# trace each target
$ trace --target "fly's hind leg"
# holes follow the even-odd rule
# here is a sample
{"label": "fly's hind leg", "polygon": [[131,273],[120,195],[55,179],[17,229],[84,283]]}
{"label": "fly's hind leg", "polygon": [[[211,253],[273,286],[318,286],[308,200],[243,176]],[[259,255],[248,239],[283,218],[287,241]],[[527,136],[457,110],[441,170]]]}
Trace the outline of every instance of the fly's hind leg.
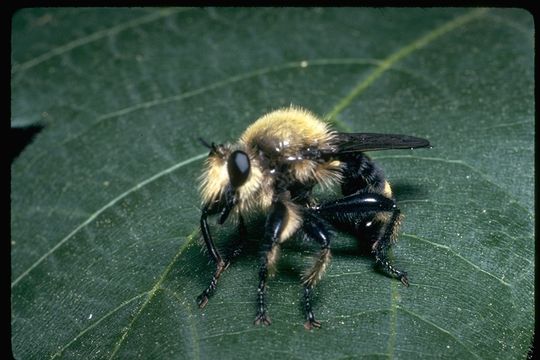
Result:
{"label": "fly's hind leg", "polygon": [[[376,236],[372,249],[377,263],[385,272],[398,278],[404,285],[408,286],[407,273],[397,269],[391,264],[388,258],[388,249],[396,240],[402,216],[394,201],[391,188],[385,177],[381,168],[366,155],[362,153],[344,154],[340,160],[344,163],[343,170],[342,194],[347,198],[357,195],[358,211],[353,218],[341,217],[340,222],[350,229],[348,230],[359,237],[361,231],[366,230],[356,225],[367,217],[370,210],[374,221],[381,226]],[[362,198],[367,199],[374,194],[387,200],[378,198],[372,205],[381,204],[379,208],[366,203],[360,204]]]}
{"label": "fly's hind leg", "polygon": [[326,224],[319,218],[309,211],[305,211],[304,222],[302,229],[307,236],[320,244],[321,248],[320,252],[313,265],[303,276],[304,293],[303,295],[304,309],[306,317],[306,321],[304,327],[308,330],[321,327],[321,323],[315,319],[312,309],[312,297],[313,289],[316,284],[321,278],[325,271],[331,259],[330,242],[330,235]]}
{"label": "fly's hind leg", "polygon": [[340,199],[323,203],[313,210],[321,217],[335,226],[344,228],[349,232],[356,236],[361,236],[363,231],[367,231],[367,223],[373,222],[372,227],[376,227],[376,235],[372,250],[375,256],[376,264],[382,268],[385,272],[398,278],[404,285],[408,285],[407,273],[396,268],[391,264],[388,258],[388,250],[397,237],[401,216],[400,212],[396,205],[394,200],[382,194],[367,192],[359,192]]}
{"label": "fly's hind leg", "polygon": [[390,263],[388,256],[388,251],[392,244],[394,244],[397,238],[397,235],[402,218],[402,216],[399,209],[395,208],[390,214],[386,213],[380,213],[375,216],[375,219],[379,221],[383,224],[378,238],[371,248],[375,256],[376,264],[382,268],[386,273],[396,277],[406,286],[409,286],[408,276],[406,272],[398,269]]}

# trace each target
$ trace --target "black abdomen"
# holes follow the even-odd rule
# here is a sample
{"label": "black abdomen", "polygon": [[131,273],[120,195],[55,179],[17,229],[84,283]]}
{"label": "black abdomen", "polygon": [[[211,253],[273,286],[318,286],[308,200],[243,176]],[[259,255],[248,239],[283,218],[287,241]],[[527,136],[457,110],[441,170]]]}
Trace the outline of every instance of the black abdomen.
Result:
{"label": "black abdomen", "polygon": [[382,193],[384,192],[385,184],[385,178],[382,169],[375,164],[368,156],[362,153],[352,153],[340,156],[340,161],[344,162],[343,171],[343,179],[341,187],[342,193],[344,196],[360,192],[367,189],[373,192]]}

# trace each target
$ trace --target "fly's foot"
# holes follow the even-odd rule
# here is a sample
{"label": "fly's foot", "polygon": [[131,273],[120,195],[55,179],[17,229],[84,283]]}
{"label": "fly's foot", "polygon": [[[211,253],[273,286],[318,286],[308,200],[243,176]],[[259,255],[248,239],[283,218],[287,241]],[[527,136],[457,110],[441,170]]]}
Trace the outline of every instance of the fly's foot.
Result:
{"label": "fly's foot", "polygon": [[257,315],[254,322],[255,325],[267,325],[267,326],[271,324],[271,320],[269,316],[267,314],[265,310],[264,312],[257,313]]}
{"label": "fly's foot", "polygon": [[401,272],[401,273],[398,277],[398,278],[401,282],[401,283],[407,287],[409,287],[409,282],[408,277],[406,272]]}
{"label": "fly's foot", "polygon": [[321,323],[318,321],[314,319],[310,319],[304,323],[304,328],[307,330],[311,330],[315,328],[321,328]]}
{"label": "fly's foot", "polygon": [[203,309],[207,304],[209,299],[208,295],[206,291],[202,292],[197,298],[197,303],[200,309]]}

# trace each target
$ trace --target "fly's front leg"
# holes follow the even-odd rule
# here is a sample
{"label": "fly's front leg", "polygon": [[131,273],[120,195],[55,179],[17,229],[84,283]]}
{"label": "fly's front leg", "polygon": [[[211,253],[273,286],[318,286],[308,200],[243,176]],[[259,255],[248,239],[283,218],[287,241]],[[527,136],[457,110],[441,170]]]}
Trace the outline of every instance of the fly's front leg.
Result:
{"label": "fly's front leg", "polygon": [[223,272],[226,270],[230,263],[230,261],[240,253],[246,238],[246,228],[242,217],[240,215],[239,230],[239,235],[230,246],[227,253],[227,257],[223,259],[216,248],[210,233],[207,218],[209,214],[208,207],[204,207],[201,219],[201,231],[210,256],[216,264],[216,269],[208,286],[197,298],[197,303],[200,308],[204,308],[208,302],[210,296],[212,295],[216,288],[218,280]]}
{"label": "fly's front leg", "polygon": [[200,308],[204,308],[207,303],[209,298],[215,289],[217,284],[217,281],[225,268],[225,263],[222,258],[220,254],[213,241],[210,231],[207,219],[209,214],[211,214],[209,206],[205,206],[202,211],[200,222],[200,226],[203,237],[209,254],[211,258],[216,264],[216,269],[214,273],[211,281],[209,285],[197,298],[197,303]]}
{"label": "fly's front leg", "polygon": [[280,236],[287,222],[287,207],[281,202],[275,202],[266,220],[264,236],[263,242],[260,254],[259,281],[257,292],[257,314],[254,322],[257,326],[258,324],[271,325],[271,320],[267,313],[266,292],[266,283],[270,267],[273,267],[277,260],[277,256],[279,249],[279,242]]}

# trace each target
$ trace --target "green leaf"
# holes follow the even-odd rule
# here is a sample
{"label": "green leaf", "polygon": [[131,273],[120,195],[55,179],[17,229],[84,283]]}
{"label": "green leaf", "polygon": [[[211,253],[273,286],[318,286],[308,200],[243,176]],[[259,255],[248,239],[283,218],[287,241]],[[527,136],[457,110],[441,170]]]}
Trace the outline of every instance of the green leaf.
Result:
{"label": "green leaf", "polygon": [[[12,349],[17,358],[286,358],[525,358],[533,335],[534,255],[533,146],[534,142],[533,17],[520,9],[196,8],[70,9],[24,9],[14,15],[12,37],[12,128],[39,123],[46,127],[11,166],[11,255]],[[293,103],[313,110],[344,131],[401,133],[429,138],[434,148],[372,153],[389,178],[405,219],[393,256],[397,266],[409,271],[410,288],[373,270],[373,258],[359,253],[354,239],[338,232],[333,241],[333,262],[315,292],[314,312],[324,327],[311,333],[302,327],[300,274],[317,248],[298,239],[284,245],[276,276],[269,283],[269,311],[274,323],[268,327],[253,326],[257,280],[257,249],[262,219],[249,223],[250,241],[248,248],[221,278],[217,292],[204,310],[199,310],[194,299],[210,281],[213,266],[199,245],[197,180],[206,152],[197,137],[216,142],[234,141],[251,122],[268,111]],[[234,236],[233,226],[214,227],[221,246]]]}

